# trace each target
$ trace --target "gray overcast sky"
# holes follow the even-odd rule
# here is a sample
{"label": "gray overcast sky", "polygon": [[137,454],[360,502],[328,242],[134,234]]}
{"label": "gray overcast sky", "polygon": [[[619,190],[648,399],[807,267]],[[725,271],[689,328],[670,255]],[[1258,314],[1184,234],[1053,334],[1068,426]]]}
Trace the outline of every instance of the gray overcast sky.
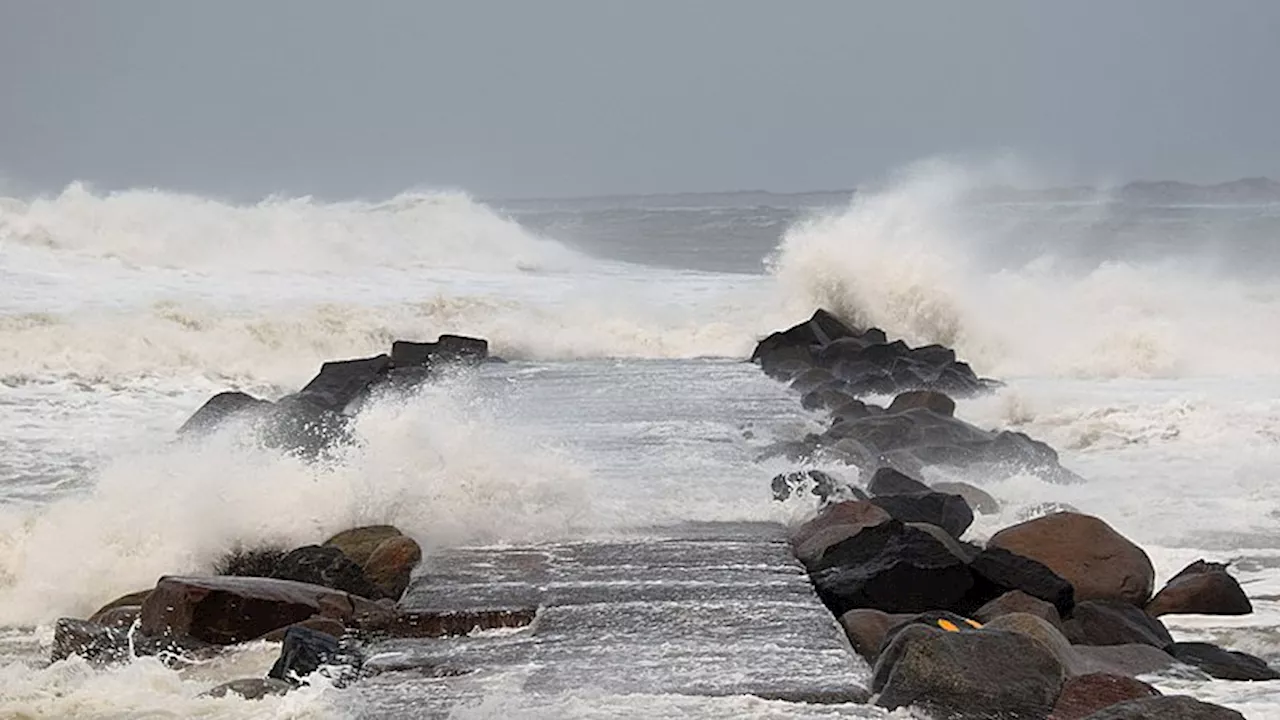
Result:
{"label": "gray overcast sky", "polygon": [[761,188],[780,191],[848,187],[935,153],[1013,153],[1028,163],[1072,179],[1178,178],[1201,182],[1280,173],[1280,6],[1274,0],[1071,2],[879,2],[633,1],[277,2],[0,1],[0,176],[19,189],[56,189],[77,178],[102,187],[155,186],[247,198],[275,192],[333,197],[386,195],[409,187],[461,187],[482,195],[516,196]]}

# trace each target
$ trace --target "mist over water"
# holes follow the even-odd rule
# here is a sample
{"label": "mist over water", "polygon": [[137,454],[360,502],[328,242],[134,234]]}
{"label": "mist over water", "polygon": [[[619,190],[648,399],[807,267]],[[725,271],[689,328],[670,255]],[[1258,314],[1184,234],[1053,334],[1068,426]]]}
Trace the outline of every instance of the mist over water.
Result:
{"label": "mist over water", "polygon": [[[912,342],[949,344],[981,374],[1010,381],[996,396],[961,403],[959,415],[982,426],[1021,429],[1054,444],[1089,483],[1059,487],[1027,475],[987,486],[1007,507],[972,530],[981,538],[1039,502],[1060,501],[1100,515],[1149,549],[1163,579],[1197,556],[1251,561],[1241,575],[1250,594],[1280,593],[1280,576],[1258,559],[1280,558],[1279,503],[1269,490],[1280,477],[1280,209],[1273,205],[1178,207],[1136,204],[1102,194],[1084,200],[1017,202],[983,196],[994,180],[988,172],[935,164],[912,168],[886,187],[845,197],[752,195],[485,204],[460,193],[407,193],[381,203],[279,198],[243,205],[155,190],[103,193],[76,184],[54,197],[0,200],[0,625],[45,625],[60,615],[84,615],[116,595],[148,586],[163,572],[204,571],[235,545],[313,543],[351,524],[395,522],[430,549],[464,542],[513,542],[577,536],[682,519],[786,519],[768,495],[768,479],[787,464],[754,461],[761,447],[817,426],[787,391],[742,362],[760,337],[824,307]],[[230,387],[273,398],[305,384],[323,361],[385,352],[394,339],[430,339],[445,331],[483,336],[511,362],[372,406],[357,419],[355,444],[332,462],[311,464],[256,446],[236,427],[196,442],[176,442],[172,431],[211,394]],[[152,682],[174,697],[194,697],[196,685],[136,663],[114,674],[8,665],[1,676],[26,689],[25,703],[56,686],[94,695],[94,683]],[[1251,652],[1278,657],[1280,641],[1253,634]],[[1280,618],[1273,601],[1258,602],[1257,626]],[[1226,632],[1189,621],[1184,632]]]}

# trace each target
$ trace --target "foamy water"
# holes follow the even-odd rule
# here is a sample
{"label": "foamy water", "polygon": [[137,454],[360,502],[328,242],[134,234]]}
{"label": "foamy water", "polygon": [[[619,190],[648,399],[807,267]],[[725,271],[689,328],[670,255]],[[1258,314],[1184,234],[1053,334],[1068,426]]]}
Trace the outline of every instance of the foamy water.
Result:
{"label": "foamy water", "polygon": [[[1213,639],[1276,661],[1280,656],[1280,534],[1274,530],[1280,504],[1271,493],[1280,473],[1280,286],[1266,271],[1243,275],[1207,258],[1206,221],[1149,224],[1143,212],[1101,205],[1074,210],[1046,252],[1028,252],[1020,230],[1061,207],[971,208],[964,203],[973,177],[946,169],[909,175],[898,185],[837,208],[800,208],[757,275],[714,271],[719,252],[736,269],[737,249],[720,245],[726,217],[756,218],[760,209],[724,208],[669,242],[700,258],[697,271],[657,267],[672,247],[652,238],[653,265],[644,264],[647,236],[627,237],[627,263],[607,243],[566,245],[462,194],[406,194],[381,203],[275,199],[244,206],[151,190],[106,195],[75,185],[54,198],[0,201],[0,526],[0,625],[40,628],[0,666],[0,715],[107,717],[125,715],[315,717],[340,712],[322,690],[258,704],[196,698],[201,690],[231,677],[260,674],[272,650],[251,649],[202,675],[178,674],[145,660],[103,672],[73,662],[41,667],[52,619],[85,614],[116,595],[151,585],[160,573],[203,570],[237,543],[310,543],[354,523],[395,522],[430,547],[473,541],[527,541],[673,520],[786,518],[768,497],[768,479],[786,463],[753,461],[762,446],[803,433],[818,422],[784,389],[741,362],[757,338],[824,305],[917,342],[951,343],[980,373],[1010,381],[1001,393],[961,404],[960,414],[982,426],[1015,428],[1049,441],[1089,483],[1064,487],[1023,476],[984,485],[1006,504],[1000,516],[981,518],[970,533],[980,539],[1046,500],[1097,513],[1149,549],[1162,580],[1195,558],[1232,559],[1259,612],[1248,618],[1170,618],[1176,636]],[[368,409],[357,421],[357,443],[333,464],[309,465],[253,446],[233,427],[201,442],[174,442],[173,431],[206,397],[229,386],[272,398],[305,383],[324,360],[382,352],[395,339],[429,339],[444,331],[484,335],[512,362]],[[1154,259],[1104,252],[1075,238],[1098,235],[1098,219],[1131,212],[1127,235],[1148,233],[1171,249]],[[1259,717],[1280,713],[1280,691],[1267,684],[1213,683],[1194,692]],[[757,701],[658,699],[672,714],[788,716],[796,709]],[[630,700],[583,693],[547,710],[553,716],[617,715]],[[512,703],[500,692],[463,716],[500,718]]]}

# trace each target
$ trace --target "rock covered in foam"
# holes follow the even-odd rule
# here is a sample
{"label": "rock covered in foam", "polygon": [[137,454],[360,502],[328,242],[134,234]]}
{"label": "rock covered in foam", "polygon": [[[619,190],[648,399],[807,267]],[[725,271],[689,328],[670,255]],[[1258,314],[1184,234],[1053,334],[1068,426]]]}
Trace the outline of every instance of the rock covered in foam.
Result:
{"label": "rock covered in foam", "polygon": [[1154,569],[1146,552],[1096,517],[1070,512],[1061,512],[1031,520],[1002,530],[989,539],[989,546],[1001,548],[1035,560],[1048,567],[1073,585],[1077,602],[1089,600],[1119,600],[1142,608],[1150,598],[1154,582]]}

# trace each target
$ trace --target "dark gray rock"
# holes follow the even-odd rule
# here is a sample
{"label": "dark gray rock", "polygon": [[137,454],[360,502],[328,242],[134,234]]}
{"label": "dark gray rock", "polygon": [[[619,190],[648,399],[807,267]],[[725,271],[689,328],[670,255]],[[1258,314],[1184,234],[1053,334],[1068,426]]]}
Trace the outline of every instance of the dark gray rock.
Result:
{"label": "dark gray rock", "polygon": [[237,417],[252,417],[262,413],[271,403],[238,391],[228,391],[213,396],[176,431],[181,435],[212,432],[229,419]]}
{"label": "dark gray rock", "polygon": [[384,354],[369,358],[327,362],[323,364],[319,373],[297,394],[314,405],[330,412],[341,414],[356,401],[366,396],[370,389],[392,366],[391,358]]}
{"label": "dark gray rock", "polygon": [[1176,642],[1166,647],[1165,651],[1180,661],[1200,669],[1212,677],[1226,680],[1249,681],[1263,681],[1280,679],[1280,674],[1273,669],[1262,659],[1242,652],[1230,651],[1209,643],[1197,642]]}
{"label": "dark gray rock", "polygon": [[288,553],[279,560],[269,577],[323,586],[373,600],[383,598],[383,593],[366,577],[362,567],[344,554],[338,547],[311,545],[298,548]]}
{"label": "dark gray rock", "polygon": [[1075,606],[1073,586],[1041,563],[1000,548],[989,547],[981,551],[969,564],[976,583],[965,604],[958,609],[962,612],[976,613],[979,608],[1012,591],[1020,591],[1040,600],[1052,603],[1060,617],[1070,616]]}
{"label": "dark gray rock", "polygon": [[967,503],[959,496],[930,491],[914,493],[874,496],[870,501],[883,509],[896,519],[908,523],[928,523],[942,528],[954,537],[959,539],[973,522],[973,514]]}
{"label": "dark gray rock", "polygon": [[1123,702],[1116,704],[1087,716],[1084,720],[1246,720],[1242,714],[1230,709],[1197,700],[1187,696],[1171,695]]}
{"label": "dark gray rock", "polygon": [[401,368],[413,366],[429,366],[439,364],[474,364],[484,362],[490,358],[488,342],[484,339],[447,334],[441,335],[435,343],[427,343],[404,341],[395,341],[392,346],[391,359],[395,366]]}
{"label": "dark gray rock", "polygon": [[1133,643],[1147,644],[1157,648],[1165,648],[1174,642],[1168,631],[1159,620],[1148,615],[1140,608],[1126,602],[1117,600],[1089,600],[1076,604],[1069,618],[1064,619],[1065,634],[1074,645],[1117,645]]}
{"label": "dark gray rock", "polygon": [[867,489],[872,496],[925,493],[933,491],[928,485],[891,467],[881,467],[876,470],[868,484]]}
{"label": "dark gray rock", "polygon": [[325,673],[340,686],[353,679],[362,662],[361,655],[330,635],[301,626],[293,626],[285,633],[280,655],[268,673],[267,677],[297,685],[308,676],[322,668],[329,668],[331,672]]}

